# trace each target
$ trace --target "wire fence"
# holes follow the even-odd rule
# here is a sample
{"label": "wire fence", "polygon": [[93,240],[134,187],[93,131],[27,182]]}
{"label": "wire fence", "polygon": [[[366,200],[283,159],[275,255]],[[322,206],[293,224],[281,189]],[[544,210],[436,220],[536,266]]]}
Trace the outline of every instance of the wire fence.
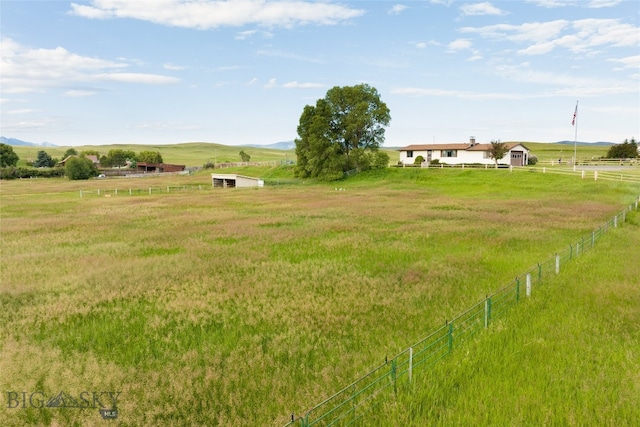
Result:
{"label": "wire fence", "polygon": [[563,265],[593,248],[598,240],[612,228],[616,228],[627,220],[627,214],[638,210],[640,195],[635,201],[600,227],[589,234],[582,237],[567,248],[533,267],[510,283],[487,297],[445,324],[435,328],[420,340],[390,359],[386,358],[384,363],[378,366],[354,382],[300,415],[291,414],[291,420],[283,427],[340,426],[352,425],[363,419],[370,410],[396,394],[400,385],[411,383],[415,374],[423,372],[491,324],[494,319],[498,318],[521,300],[530,296],[534,285],[538,285],[547,278],[559,274]]}
{"label": "wire fence", "polygon": [[640,170],[639,163],[627,164],[622,165],[618,163],[603,163],[595,165],[582,163],[574,166],[569,165],[541,166],[521,166],[477,164],[452,164],[440,163],[433,165],[429,165],[425,163],[421,165],[411,165],[393,166],[395,167],[412,169],[412,168],[433,170],[446,169],[473,169],[496,170],[512,172],[534,172],[575,176],[591,180],[603,180],[640,183]]}
{"label": "wire fence", "polygon": [[[199,184],[197,185],[168,186],[152,186],[141,188],[135,188],[131,187],[125,188],[106,188],[91,190],[79,190],[79,196],[82,198],[92,196],[108,197],[129,195],[130,196],[140,196],[158,194],[163,194],[179,192],[196,191],[204,191],[213,189],[212,185]],[[284,179],[273,178],[263,180],[265,186],[277,186],[294,185],[299,184],[299,181],[294,179]],[[258,187],[245,187],[248,188],[260,188]]]}

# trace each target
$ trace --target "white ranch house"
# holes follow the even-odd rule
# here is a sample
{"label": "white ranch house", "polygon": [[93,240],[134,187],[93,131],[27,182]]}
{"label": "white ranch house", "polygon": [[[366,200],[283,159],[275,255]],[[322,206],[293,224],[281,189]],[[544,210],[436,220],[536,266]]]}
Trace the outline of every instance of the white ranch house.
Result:
{"label": "white ranch house", "polygon": [[[495,160],[488,155],[492,144],[479,144],[475,142],[475,138],[472,137],[469,143],[439,144],[411,145],[400,149],[400,162],[404,165],[411,165],[415,164],[415,160],[418,156],[422,156],[427,164],[433,160],[437,160],[441,163],[453,165],[466,164],[480,164],[495,165]],[[498,160],[498,165],[515,166],[524,166],[528,164],[530,150],[521,143],[507,143],[508,151],[503,158]]]}

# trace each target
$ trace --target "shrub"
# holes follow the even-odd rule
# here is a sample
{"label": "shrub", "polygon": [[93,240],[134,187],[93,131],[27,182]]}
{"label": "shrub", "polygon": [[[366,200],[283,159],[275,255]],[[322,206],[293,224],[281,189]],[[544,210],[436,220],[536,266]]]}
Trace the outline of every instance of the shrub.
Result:
{"label": "shrub", "polygon": [[86,180],[90,178],[98,175],[97,169],[91,160],[85,157],[71,157],[67,162],[65,167],[65,171],[67,176],[70,180]]}
{"label": "shrub", "polygon": [[528,165],[536,165],[538,162],[538,160],[537,156],[533,155],[529,155],[528,160]]}
{"label": "shrub", "polygon": [[64,176],[64,169],[59,167],[51,168],[43,168],[21,167],[9,166],[11,167],[0,168],[0,179],[7,179],[5,180],[24,178],[47,178]]}
{"label": "shrub", "polygon": [[414,165],[420,165],[425,162],[424,156],[420,155],[416,157],[414,161]]}

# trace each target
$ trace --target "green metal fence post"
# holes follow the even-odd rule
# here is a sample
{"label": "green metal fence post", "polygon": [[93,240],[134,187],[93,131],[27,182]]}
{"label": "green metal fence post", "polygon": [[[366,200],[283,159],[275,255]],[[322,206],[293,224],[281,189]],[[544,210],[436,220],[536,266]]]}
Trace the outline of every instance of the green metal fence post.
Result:
{"label": "green metal fence post", "polygon": [[571,260],[573,256],[573,246],[574,245],[570,244],[570,249],[569,260]]}
{"label": "green metal fence post", "polygon": [[518,276],[516,279],[516,302],[520,301],[519,300],[520,286],[520,282]]}
{"label": "green metal fence post", "polygon": [[397,361],[395,357],[392,361],[391,366],[391,377],[393,385],[394,395],[397,394],[396,372],[397,364],[396,366]]}
{"label": "green metal fence post", "polygon": [[542,282],[541,281],[542,273],[542,268],[540,264],[538,264],[538,283]]}
{"label": "green metal fence post", "polygon": [[449,323],[448,336],[448,352],[451,352],[453,345],[453,324],[451,323]]}

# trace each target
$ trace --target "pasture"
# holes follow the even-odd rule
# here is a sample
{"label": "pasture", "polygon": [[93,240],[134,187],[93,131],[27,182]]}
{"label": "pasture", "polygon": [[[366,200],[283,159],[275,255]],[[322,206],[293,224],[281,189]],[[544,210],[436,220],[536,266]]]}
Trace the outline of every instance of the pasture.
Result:
{"label": "pasture", "polygon": [[[454,315],[579,236],[593,230],[640,194],[638,183],[583,180],[573,176],[498,170],[388,170],[362,174],[333,184],[296,181],[295,185],[230,190],[210,189],[209,174],[79,182],[60,179],[2,181],[0,211],[2,247],[0,294],[0,363],[1,425],[94,425],[103,423],[91,393],[117,393],[118,425],[283,425],[291,413],[304,411],[420,337],[422,332]],[[190,186],[189,190],[130,195],[112,192],[114,188]],[[78,407],[38,407],[43,398],[62,393],[79,401]],[[627,243],[623,253],[612,239],[609,250],[638,258],[639,246]],[[262,175],[292,178],[289,168],[262,169]],[[611,262],[598,268],[614,277],[621,269]],[[606,246],[591,256],[607,257]],[[637,228],[637,215],[630,222],[629,229]],[[587,275],[591,263],[581,265]],[[595,352],[600,348],[586,337]],[[494,340],[505,340],[497,331]]]}
{"label": "pasture", "polygon": [[[79,153],[85,150],[98,150],[102,155],[106,155],[110,149],[119,149],[131,151],[138,153],[142,151],[156,151],[160,152],[165,163],[182,164],[188,166],[201,166],[208,162],[240,162],[239,152],[243,150],[250,155],[252,162],[261,162],[274,161],[279,163],[295,159],[295,150],[276,150],[262,147],[232,146],[201,142],[190,142],[181,144],[151,145],[119,144],[99,146],[90,145],[74,147]],[[551,143],[523,142],[537,157],[542,165],[552,162],[557,162],[560,158],[567,162],[573,157],[574,147],[570,145]],[[25,165],[27,160],[34,161],[37,157],[38,151],[43,150],[53,157],[61,160],[68,147],[57,147],[14,146],[13,149],[20,158],[19,165]],[[604,157],[608,151],[608,147],[589,145],[578,145],[577,150],[578,159],[588,159]],[[382,147],[381,150],[389,155],[391,164],[395,164],[399,158],[397,148]]]}

